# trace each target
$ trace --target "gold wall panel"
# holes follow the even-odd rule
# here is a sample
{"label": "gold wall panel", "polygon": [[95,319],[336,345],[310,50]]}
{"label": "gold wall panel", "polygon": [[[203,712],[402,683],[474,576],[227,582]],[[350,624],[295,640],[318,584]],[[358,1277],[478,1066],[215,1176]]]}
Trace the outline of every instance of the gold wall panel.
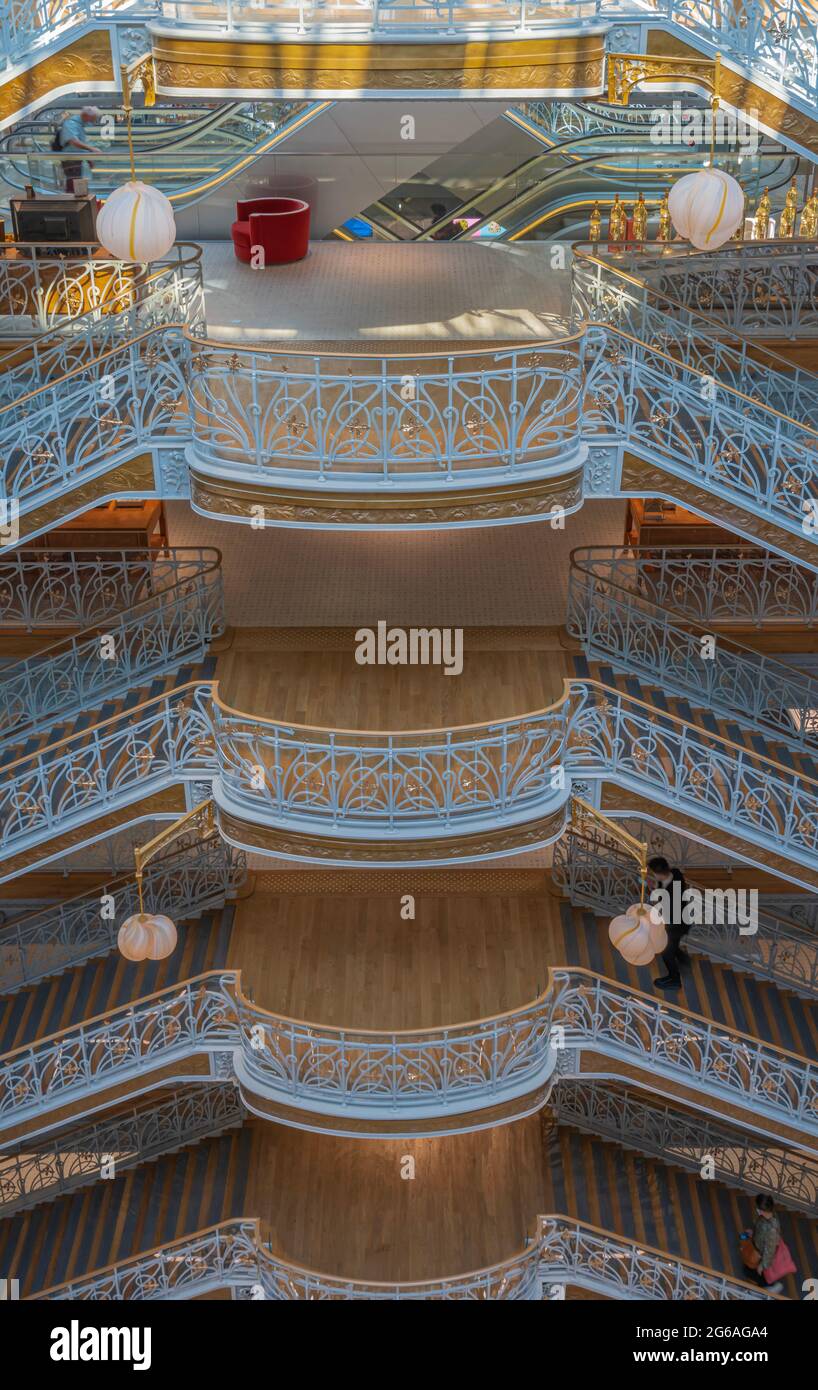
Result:
{"label": "gold wall panel", "polygon": [[251,823],[217,807],[218,827],[228,839],[248,849],[295,859],[352,864],[356,862],[393,864],[427,862],[430,858],[452,862],[475,857],[536,848],[557,838],[565,828],[566,812],[563,806],[547,815],[515,826],[468,833],[455,833],[419,840],[349,839]]}
{"label": "gold wall panel", "polygon": [[[791,106],[785,101],[775,96],[748,78],[731,71],[723,57],[720,69],[720,94],[725,102],[740,111],[756,113],[758,119],[771,130],[788,136],[813,151],[818,145],[818,121]],[[702,52],[688,45],[678,38],[659,30],[652,30],[649,34],[647,49],[651,56],[680,57],[702,60]]]}
{"label": "gold wall panel", "polygon": [[158,91],[201,90],[263,92],[269,95],[378,92],[520,91],[537,95],[603,92],[604,36],[600,33],[578,36],[497,40],[473,39],[434,43],[310,43],[306,38],[294,42],[260,43],[198,38],[153,36],[153,47]]}
{"label": "gold wall panel", "polygon": [[191,469],[191,502],[203,512],[216,516],[251,517],[251,507],[261,505],[265,507],[265,519],[270,522],[299,522],[305,525],[343,524],[360,526],[445,524],[546,517],[555,505],[569,510],[579,505],[582,497],[582,469],[559,477],[460,490],[456,494],[430,491],[389,496],[325,492],[228,483],[198,475]]}
{"label": "gold wall panel", "polygon": [[33,103],[42,101],[56,90],[66,87],[87,90],[90,83],[97,88],[100,82],[114,82],[114,74],[110,35],[106,29],[86,34],[61,50],[42,59],[17,76],[5,81],[0,76],[0,121],[6,121]]}

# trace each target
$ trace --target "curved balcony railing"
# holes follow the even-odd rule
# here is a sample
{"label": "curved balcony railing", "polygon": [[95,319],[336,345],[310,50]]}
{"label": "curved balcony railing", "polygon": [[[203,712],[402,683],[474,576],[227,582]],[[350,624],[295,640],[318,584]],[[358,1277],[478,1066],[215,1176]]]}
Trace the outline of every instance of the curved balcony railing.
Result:
{"label": "curved balcony railing", "polygon": [[0,1058],[0,1127],[17,1126],[33,1118],[40,1125],[59,1107],[88,1099],[129,1079],[206,1052],[228,1052],[245,1097],[260,1096],[310,1114],[342,1116],[354,1121],[430,1121],[460,1114],[479,1127],[481,1110],[532,1095],[550,1081],[563,1053],[617,1058],[676,1085],[690,1083],[710,1100],[752,1109],[756,1129],[785,1123],[809,1135],[818,1135],[818,1066],[806,1059],[582,969],[551,969],[544,994],[521,1009],[469,1023],[407,1032],[395,1032],[328,1027],[273,1015],[243,996],[238,971],[215,971],[173,986],[100,1017],[22,1047]]}
{"label": "curved balcony railing", "polygon": [[[355,838],[413,839],[420,859],[431,836],[514,828],[558,813],[568,800],[571,778],[607,780],[694,815],[700,821],[788,862],[788,874],[799,883],[799,866],[818,869],[818,785],[807,776],[593,680],[566,680],[563,698],[548,709],[494,724],[407,733],[361,733],[303,728],[238,713],[221,704],[213,682],[191,683],[7,765],[0,793],[0,848],[3,858],[32,847],[182,779],[211,779],[218,807],[247,823],[321,835],[323,854],[331,856],[333,839],[348,836],[342,855]],[[486,838],[484,854],[499,852]],[[428,857],[442,851],[431,841]]]}
{"label": "curved balcony railing", "polygon": [[[124,611],[106,613],[95,628],[66,638],[28,658],[0,667],[0,747],[17,744],[58,720],[70,720],[83,710],[98,709],[105,700],[119,697],[134,686],[179,668],[183,663],[203,658],[212,639],[224,631],[225,621],[221,558],[217,550],[120,552],[117,557],[84,557],[80,551],[73,556],[75,574],[81,569],[86,584],[101,593],[94,581],[113,569],[126,570],[132,561],[145,586],[129,581],[131,594],[141,587],[143,596]],[[48,552],[26,552],[19,566],[0,558],[0,598],[5,583],[14,584],[13,572],[18,567],[21,581],[35,586],[41,602],[46,588],[60,593],[58,572],[70,568],[72,561],[52,563]],[[5,627],[5,614],[0,612],[0,625]]]}
{"label": "curved balcony railing", "polygon": [[558,344],[485,353],[367,356],[244,348],[206,340],[196,344],[191,382],[191,412],[195,459],[212,471],[255,482],[273,475],[317,483],[450,487],[454,484],[564,468],[578,452],[583,363],[577,339],[568,339]]}
{"label": "curved balcony railing", "polygon": [[569,1217],[550,1215],[538,1217],[536,1234],[521,1253],[487,1268],[439,1280],[410,1283],[374,1283],[321,1274],[279,1259],[262,1238],[259,1220],[237,1219],[214,1226],[76,1280],[30,1295],[31,1300],[150,1300],[191,1299],[219,1289],[233,1289],[237,1296],[278,1300],[388,1300],[541,1300],[544,1286],[576,1285],[627,1300],[727,1300],[754,1301],[776,1297],[756,1286],[702,1267]]}
{"label": "curved balcony railing", "polygon": [[[814,1001],[818,996],[818,934],[808,926],[765,907],[757,912],[753,933],[741,934],[737,923],[727,911],[728,891],[719,909],[714,898],[713,921],[691,925],[684,944],[736,970],[744,971],[778,987]],[[610,916],[623,912],[640,896],[640,883],[632,862],[604,837],[569,833],[556,842],[553,860],[553,880],[573,903]],[[697,886],[692,876],[688,881],[691,886]]]}
{"label": "curved balcony railing", "polygon": [[753,1194],[766,1193],[780,1205],[813,1217],[818,1206],[818,1162],[745,1131],[717,1122],[703,1115],[693,1116],[675,1106],[637,1092],[574,1076],[554,1088],[548,1110],[558,1124],[565,1124],[700,1175],[702,1154],[712,1157],[715,1180]]}
{"label": "curved balcony railing", "polygon": [[233,1087],[222,1085],[190,1087],[158,1102],[150,1099],[94,1123],[86,1123],[53,1137],[0,1155],[0,1216],[9,1216],[65,1195],[100,1179],[108,1155],[115,1155],[118,1173],[241,1125],[247,1115]]}
{"label": "curved balcony railing", "polygon": [[[97,886],[93,891],[28,913],[8,925],[0,926],[0,994],[9,994],[116,949],[118,929],[129,916],[139,911],[139,893],[134,877],[125,877]],[[171,853],[151,862],[144,871],[143,898],[146,911],[170,916],[175,921],[187,920],[222,904],[239,891],[246,879],[246,856],[233,850],[215,832],[203,837],[191,836]]]}
{"label": "curved balcony railing", "polygon": [[772,606],[757,624],[776,621],[774,614],[784,612],[786,621],[797,621],[806,604],[811,610],[818,596],[817,577],[787,561],[755,551],[627,549],[595,547],[574,551],[571,558],[567,627],[590,659],[603,659],[664,689],[679,694],[806,752],[818,753],[818,682],[796,668],[747,648],[706,626],[693,615],[703,608],[711,616],[719,609],[724,623],[730,610],[746,609],[763,590],[771,592]]}
{"label": "curved balcony railing", "polygon": [[549,710],[495,723],[419,732],[362,733],[306,728],[252,719],[223,705],[215,696],[212,715],[219,770],[219,800],[239,813],[320,826],[324,833],[365,831],[377,825],[382,833],[433,830],[458,830],[518,820],[564,800],[564,780],[558,776],[567,732],[562,711]]}

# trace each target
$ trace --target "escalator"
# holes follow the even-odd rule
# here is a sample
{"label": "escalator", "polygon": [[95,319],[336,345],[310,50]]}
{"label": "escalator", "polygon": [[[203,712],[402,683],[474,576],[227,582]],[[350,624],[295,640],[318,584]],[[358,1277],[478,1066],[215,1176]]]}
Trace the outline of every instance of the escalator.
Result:
{"label": "escalator", "polygon": [[[586,129],[557,145],[561,124],[537,127],[525,112],[508,111],[515,134],[509,138],[508,121],[496,123],[485,131],[483,145],[469,141],[387,195],[335,232],[343,238],[406,241],[504,240],[566,238],[585,234],[590,211],[596,201],[604,211],[617,195],[632,202],[641,191],[652,212],[677,178],[705,164],[709,156],[702,147],[669,149],[656,145],[643,110],[626,133],[615,117],[609,124],[597,113],[574,106],[576,121],[601,127],[596,131]],[[754,202],[767,186],[775,202],[776,190],[784,190],[800,170],[799,158],[768,141],[756,154],[719,153],[716,160],[742,183],[747,197]]]}
{"label": "escalator", "polygon": [[[134,160],[136,176],[163,189],[178,210],[192,206],[277,147],[331,104],[326,102],[267,102],[221,102],[215,109],[198,106],[155,107],[134,113]],[[0,177],[4,201],[31,185],[37,194],[49,195],[64,188],[63,154],[53,152],[50,144],[64,108],[49,118],[26,122],[0,140]],[[102,199],[132,176],[126,130],[121,111],[103,112],[99,123],[89,125],[87,142],[101,151],[84,163],[90,190]],[[110,131],[111,115],[117,122]]]}

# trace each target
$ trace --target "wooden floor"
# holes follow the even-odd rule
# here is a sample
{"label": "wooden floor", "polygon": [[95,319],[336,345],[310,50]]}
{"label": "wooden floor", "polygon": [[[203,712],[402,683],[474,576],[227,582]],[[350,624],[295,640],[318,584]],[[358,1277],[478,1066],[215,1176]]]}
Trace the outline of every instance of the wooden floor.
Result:
{"label": "wooden floor", "polygon": [[470,645],[468,629],[464,635],[463,670],[459,676],[446,676],[442,667],[357,665],[353,633],[344,650],[231,650],[218,658],[216,670],[220,697],[225,703],[243,712],[298,724],[347,729],[390,730],[432,728],[501,719],[547,707],[561,697],[563,677],[568,674],[568,657],[555,634],[543,647],[512,650],[475,649]]}
{"label": "wooden floor", "polygon": [[[541,1213],[571,1216],[672,1254],[741,1278],[736,1236],[751,1220],[751,1198],[553,1123],[545,1113],[487,1131],[444,1138],[387,1142],[343,1140],[250,1120],[243,1129],[89,1187],[29,1214],[0,1222],[0,1262],[8,1277],[20,1277],[23,1294],[82,1274],[232,1217],[260,1217],[264,1238],[278,1257],[328,1275],[383,1281],[434,1279],[478,1269],[518,1254]],[[803,1278],[814,1268],[818,1255],[816,1222],[783,1213],[782,1230]],[[414,1160],[414,1177],[404,1177],[407,1156]],[[797,1298],[798,1283],[791,1278],[786,1292]]]}
{"label": "wooden floor", "polygon": [[[409,1029],[464,1022],[530,1003],[545,987],[549,966],[579,965],[656,996],[653,981],[662,964],[633,968],[610,946],[606,919],[574,910],[553,895],[543,872],[538,893],[485,890],[478,895],[417,894],[415,921],[400,919],[400,896],[338,896],[317,892],[312,897],[259,891],[236,906],[236,923],[229,940],[226,965],[241,968],[243,985],[261,1006],[290,1017],[350,1028]],[[808,1058],[818,1055],[818,1007],[694,954],[672,1003]]]}

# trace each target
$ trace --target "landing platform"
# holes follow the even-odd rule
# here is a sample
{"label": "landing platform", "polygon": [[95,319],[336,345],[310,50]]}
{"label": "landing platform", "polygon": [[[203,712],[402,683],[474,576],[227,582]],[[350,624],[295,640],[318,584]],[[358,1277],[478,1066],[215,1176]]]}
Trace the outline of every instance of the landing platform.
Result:
{"label": "landing platform", "polygon": [[368,245],[314,242],[306,259],[288,266],[254,269],[235,260],[231,242],[204,243],[202,266],[205,283],[208,334],[213,338],[244,343],[287,344],[329,350],[433,351],[447,345],[463,350],[505,343],[540,341],[565,337],[570,303],[570,273],[551,267],[552,246],[540,242],[523,245],[432,244],[384,244]]}

